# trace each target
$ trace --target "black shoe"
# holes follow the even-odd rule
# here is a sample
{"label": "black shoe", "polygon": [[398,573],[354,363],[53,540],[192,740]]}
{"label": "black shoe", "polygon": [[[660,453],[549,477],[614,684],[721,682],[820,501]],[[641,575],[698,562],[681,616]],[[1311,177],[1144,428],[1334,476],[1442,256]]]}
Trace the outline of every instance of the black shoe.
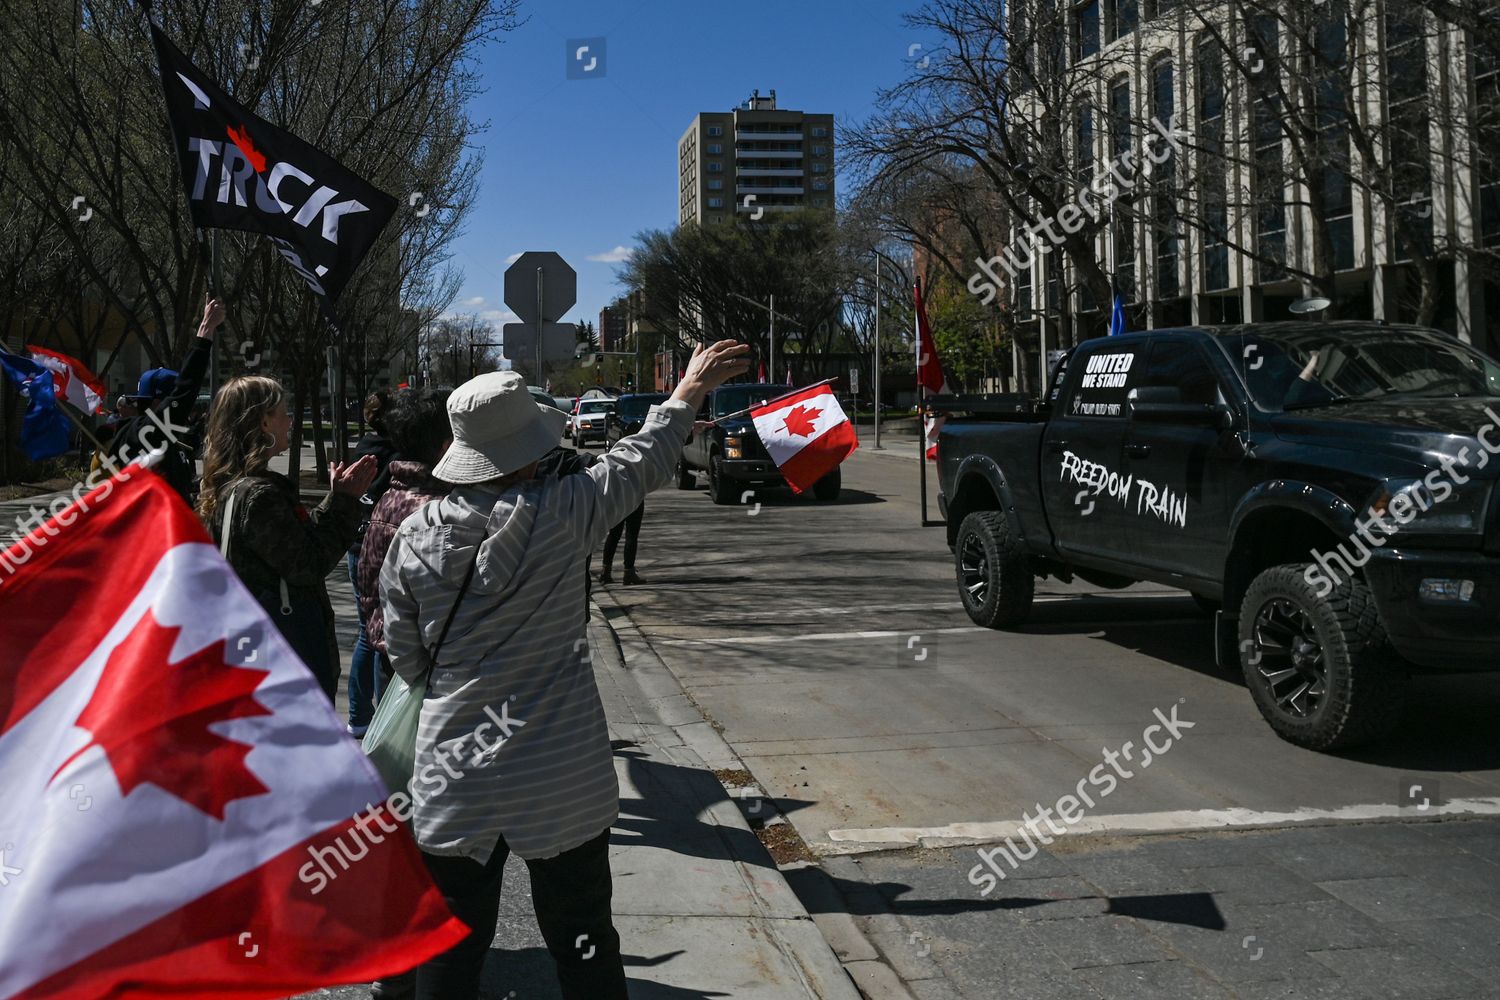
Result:
{"label": "black shoe", "polygon": [[415,969],[396,976],[387,977],[371,984],[371,1000],[412,1000],[415,996],[415,984],[416,978]]}
{"label": "black shoe", "polygon": [[598,578],[598,582],[601,584],[613,584],[613,579],[612,574],[607,569],[606,571],[601,572]]}
{"label": "black shoe", "polygon": [[629,570],[624,574],[623,583],[628,586],[629,585],[641,584],[645,582],[635,571]]}

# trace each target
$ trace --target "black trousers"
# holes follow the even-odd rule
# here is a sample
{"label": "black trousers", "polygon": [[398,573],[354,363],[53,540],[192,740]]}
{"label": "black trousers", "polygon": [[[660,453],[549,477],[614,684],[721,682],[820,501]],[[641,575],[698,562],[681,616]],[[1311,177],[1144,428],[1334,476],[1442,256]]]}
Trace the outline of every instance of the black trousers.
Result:
{"label": "black trousers", "polygon": [[611,529],[606,538],[603,553],[603,571],[611,574],[615,550],[623,532],[625,538],[624,553],[624,568],[626,572],[634,572],[638,540],[644,513],[644,502],[622,521]]}
{"label": "black trousers", "polygon": [[[587,843],[549,859],[528,861],[536,916],[542,935],[556,964],[564,1000],[628,1000],[618,933],[613,928],[611,906],[612,889],[608,853],[609,833],[607,829]],[[424,861],[453,914],[472,929],[470,935],[453,948],[416,969],[416,1000],[477,1000],[481,971],[496,932],[503,871],[510,852],[502,837],[487,865],[470,859],[423,854]]]}

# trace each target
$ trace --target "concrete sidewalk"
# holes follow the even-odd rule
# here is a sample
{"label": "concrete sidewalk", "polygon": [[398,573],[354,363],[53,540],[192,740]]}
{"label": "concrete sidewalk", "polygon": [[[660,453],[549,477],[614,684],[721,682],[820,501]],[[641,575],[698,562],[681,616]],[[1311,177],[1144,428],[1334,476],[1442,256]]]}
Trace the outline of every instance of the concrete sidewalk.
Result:
{"label": "concrete sidewalk", "polygon": [[[614,911],[634,1000],[696,1000],[713,997],[757,1000],[859,1000],[859,994],[807,912],[695,745],[717,737],[661,662],[629,640],[618,641],[605,615],[617,608],[606,594],[598,594],[588,632],[590,651],[610,725],[621,789],[621,814],[612,831],[611,861],[614,877]],[[500,922],[485,973],[482,995],[486,1000],[554,1000],[561,997],[553,967],[533,917],[528,872],[514,856],[507,866]],[[337,573],[329,578],[346,675],[356,627],[348,578]],[[348,986],[306,995],[352,999],[368,996],[367,986]],[[341,689],[339,709],[345,715],[345,693]]]}

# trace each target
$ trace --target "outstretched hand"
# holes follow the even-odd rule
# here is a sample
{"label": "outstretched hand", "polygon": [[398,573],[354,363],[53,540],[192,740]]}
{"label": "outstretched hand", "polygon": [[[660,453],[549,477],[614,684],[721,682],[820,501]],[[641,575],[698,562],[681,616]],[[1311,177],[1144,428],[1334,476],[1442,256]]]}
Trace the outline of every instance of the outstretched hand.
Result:
{"label": "outstretched hand", "polygon": [[377,461],[373,455],[366,455],[356,462],[347,464],[334,463],[330,467],[330,488],[332,492],[358,497],[363,495],[376,478],[378,471]]}
{"label": "outstretched hand", "polygon": [[203,317],[197,334],[198,338],[211,339],[219,326],[223,323],[226,316],[226,310],[222,301],[216,298],[210,298],[205,305]]}
{"label": "outstretched hand", "polygon": [[708,392],[732,378],[747,372],[750,366],[749,345],[732,340],[722,340],[711,345],[697,344],[682,379],[672,394],[672,399],[688,402],[695,411],[699,409]]}

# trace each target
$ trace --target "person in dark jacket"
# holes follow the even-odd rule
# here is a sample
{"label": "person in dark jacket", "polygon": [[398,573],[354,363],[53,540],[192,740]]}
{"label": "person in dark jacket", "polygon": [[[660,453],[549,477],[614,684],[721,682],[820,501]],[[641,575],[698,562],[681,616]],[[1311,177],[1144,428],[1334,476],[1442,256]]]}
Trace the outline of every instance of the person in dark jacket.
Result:
{"label": "person in dark jacket", "polygon": [[453,438],[446,408],[449,390],[429,389],[403,389],[391,400],[386,426],[399,457],[390,463],[389,487],[375,505],[366,529],[357,563],[356,580],[362,615],[370,644],[383,655],[385,650],[383,613],[379,584],[380,572],[392,540],[404,519],[430,500],[439,498],[451,491],[451,485],[433,477],[432,468],[441,458]]}
{"label": "person in dark jacket", "polygon": [[269,460],[288,449],[292,418],[286,407],[286,392],[277,380],[261,376],[240,376],[227,381],[214,400],[209,416],[203,479],[196,510],[219,545],[228,540],[228,561],[249,591],[257,598],[293,649],[314,673],[331,703],[335,700],[340,670],[340,659],[325,579],[343,559],[358,530],[362,509],[359,500],[375,477],[375,458],[330,467],[330,491],[323,503],[310,512],[301,502],[298,487],[286,476],[268,469]]}
{"label": "person in dark jacket", "polygon": [[203,317],[192,346],[178,371],[156,368],[141,374],[137,394],[129,399],[140,413],[120,424],[111,437],[109,451],[121,467],[154,451],[165,449],[165,453],[155,469],[179,495],[192,505],[196,468],[193,448],[187,439],[193,429],[190,420],[211,357],[213,336],[225,317],[225,308],[218,299],[209,299],[205,306]]}
{"label": "person in dark jacket", "polygon": [[[384,669],[383,656],[369,643],[365,605],[357,573],[357,566],[363,537],[370,522],[367,515],[361,523],[359,534],[347,554],[346,562],[359,616],[359,629],[353,649],[347,686],[348,704],[348,731],[357,738],[364,736],[379,698]],[[386,390],[378,390],[365,400],[361,414],[371,429],[357,445],[355,453],[356,460],[370,455],[376,462],[376,478],[362,498],[364,512],[368,515],[389,486],[391,464],[399,451],[388,436],[385,416],[391,396]]]}
{"label": "person in dark jacket", "polygon": [[612,572],[614,555],[622,534],[624,535],[624,574],[623,581],[625,585],[633,585],[643,583],[643,579],[637,574],[635,567],[639,534],[644,514],[644,502],[643,502],[622,521],[611,529],[605,540],[602,556],[602,570],[599,576],[599,582],[610,585],[613,581]]}

